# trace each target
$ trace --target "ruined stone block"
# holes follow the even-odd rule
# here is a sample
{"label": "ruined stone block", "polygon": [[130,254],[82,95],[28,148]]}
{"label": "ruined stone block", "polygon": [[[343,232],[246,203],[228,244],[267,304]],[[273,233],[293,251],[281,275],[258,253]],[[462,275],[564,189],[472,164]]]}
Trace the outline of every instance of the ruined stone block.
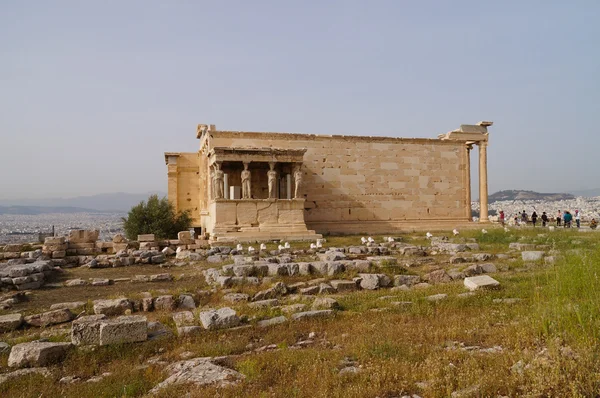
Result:
{"label": "ruined stone block", "polygon": [[141,243],[144,242],[155,242],[155,235],[153,234],[144,234],[142,235],[138,235],[137,240],[137,241]]}
{"label": "ruined stone block", "polygon": [[100,322],[99,345],[105,345],[138,342],[147,340],[147,319],[143,316],[136,315],[132,316],[121,316],[115,319],[105,322]]}
{"label": "ruined stone block", "polygon": [[70,230],[68,237],[68,241],[71,243],[93,243],[97,241],[99,237],[99,230]]}
{"label": "ruined stone block", "polygon": [[77,345],[100,345],[100,326],[103,321],[107,319],[106,315],[98,315],[84,316],[72,322],[71,337],[72,344]]}

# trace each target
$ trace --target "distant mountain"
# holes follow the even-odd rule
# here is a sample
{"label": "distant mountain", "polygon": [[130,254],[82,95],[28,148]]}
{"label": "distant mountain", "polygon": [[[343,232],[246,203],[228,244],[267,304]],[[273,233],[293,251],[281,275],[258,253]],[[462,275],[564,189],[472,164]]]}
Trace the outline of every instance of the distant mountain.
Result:
{"label": "distant mountain", "polygon": [[76,207],[56,207],[46,206],[48,207],[40,206],[0,206],[0,214],[23,215],[34,215],[54,213],[95,213],[99,212],[98,210],[88,209]]}
{"label": "distant mountain", "polygon": [[600,196],[600,188],[595,188],[597,189],[592,189],[576,191],[572,191],[571,193],[576,196],[589,197],[595,197]]}
{"label": "distant mountain", "polygon": [[562,193],[540,193],[531,191],[515,190],[503,190],[505,191],[500,191],[493,194],[489,195],[488,202],[491,203],[498,201],[528,200],[540,200],[553,201],[573,199],[576,197],[572,194]]}
{"label": "distant mountain", "polygon": [[129,211],[131,207],[148,198],[152,194],[156,194],[160,197],[166,196],[165,192],[129,193],[118,192],[116,193],[111,193],[88,196],[83,196],[68,198],[53,198],[31,199],[0,200],[0,206],[25,206],[32,207],[77,208],[88,209],[85,211],[111,211],[124,212]]}

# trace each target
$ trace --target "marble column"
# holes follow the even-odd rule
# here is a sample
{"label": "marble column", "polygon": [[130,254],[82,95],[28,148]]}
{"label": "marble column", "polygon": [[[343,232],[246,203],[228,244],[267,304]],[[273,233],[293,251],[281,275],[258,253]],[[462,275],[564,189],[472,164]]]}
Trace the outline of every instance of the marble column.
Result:
{"label": "marble column", "polygon": [[465,174],[466,204],[466,214],[469,221],[472,221],[471,192],[471,160],[470,153],[472,149],[472,145],[466,145],[466,170]]}
{"label": "marble column", "polygon": [[228,175],[226,172],[224,175],[224,199],[230,199],[229,187],[228,180]]}
{"label": "marble column", "polygon": [[286,177],[287,198],[288,200],[292,199],[292,178],[291,174],[287,174]]}
{"label": "marble column", "polygon": [[489,222],[488,213],[488,190],[487,167],[487,142],[482,140],[479,144],[479,187],[480,209],[480,222],[485,223]]}

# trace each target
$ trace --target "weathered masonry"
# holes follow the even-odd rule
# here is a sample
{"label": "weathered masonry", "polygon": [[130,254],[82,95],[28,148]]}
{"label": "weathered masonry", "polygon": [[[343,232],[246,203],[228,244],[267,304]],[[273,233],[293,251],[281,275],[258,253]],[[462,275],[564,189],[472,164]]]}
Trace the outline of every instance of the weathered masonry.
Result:
{"label": "weathered masonry", "polygon": [[487,158],[488,128],[493,122],[481,122],[476,125],[463,125],[458,129],[431,139],[321,135],[282,133],[219,131],[212,125],[198,125],[197,137],[200,141],[200,151],[193,153],[164,153],[168,171],[168,197],[178,210],[191,210],[195,227],[217,240],[312,239],[323,233],[387,233],[410,229],[455,227],[471,221],[470,173],[470,152],[474,144],[479,146],[479,174],[481,221],[487,221]]}

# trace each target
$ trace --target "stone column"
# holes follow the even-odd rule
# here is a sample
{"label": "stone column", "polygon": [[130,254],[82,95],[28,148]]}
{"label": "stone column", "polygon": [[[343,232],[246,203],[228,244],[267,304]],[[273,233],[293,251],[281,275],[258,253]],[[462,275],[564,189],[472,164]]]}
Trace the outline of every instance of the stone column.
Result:
{"label": "stone column", "polygon": [[290,200],[292,199],[292,178],[291,174],[287,174],[286,177],[286,186],[287,190],[286,195],[287,193],[287,199]]}
{"label": "stone column", "polygon": [[466,214],[469,221],[472,221],[471,192],[471,174],[470,163],[471,165],[470,153],[472,149],[472,145],[466,145],[466,181],[465,185],[466,189]]}
{"label": "stone column", "polygon": [[224,199],[230,199],[229,192],[228,175],[226,172],[224,175]]}
{"label": "stone column", "polygon": [[480,209],[480,222],[485,223],[489,222],[488,213],[488,190],[487,167],[487,142],[482,140],[479,144],[479,187]]}

